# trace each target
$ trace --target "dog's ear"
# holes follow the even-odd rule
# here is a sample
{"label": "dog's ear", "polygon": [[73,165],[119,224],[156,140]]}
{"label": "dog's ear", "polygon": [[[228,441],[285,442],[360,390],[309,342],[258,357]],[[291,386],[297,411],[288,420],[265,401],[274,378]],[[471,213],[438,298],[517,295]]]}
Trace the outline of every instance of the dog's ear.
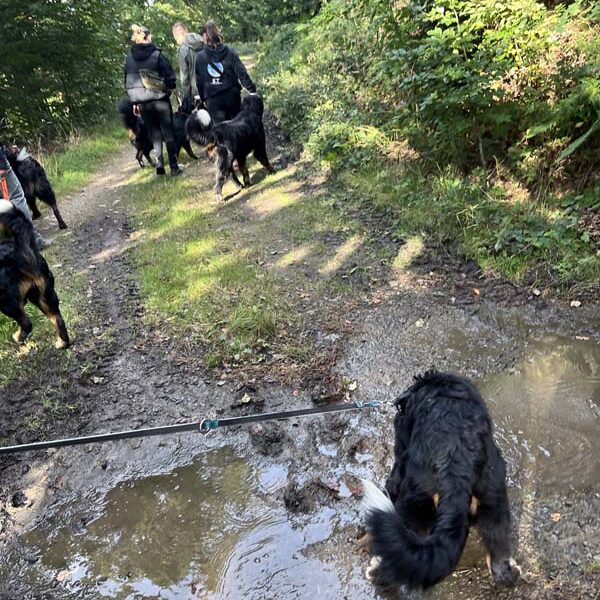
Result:
{"label": "dog's ear", "polygon": [[199,95],[195,95],[197,96],[194,96],[193,104],[193,108],[199,110],[203,108],[204,108],[204,103]]}
{"label": "dog's ear", "polygon": [[403,413],[405,412],[406,406],[409,400],[412,395],[412,387],[410,389],[404,392],[394,400],[394,404],[397,408],[398,412]]}

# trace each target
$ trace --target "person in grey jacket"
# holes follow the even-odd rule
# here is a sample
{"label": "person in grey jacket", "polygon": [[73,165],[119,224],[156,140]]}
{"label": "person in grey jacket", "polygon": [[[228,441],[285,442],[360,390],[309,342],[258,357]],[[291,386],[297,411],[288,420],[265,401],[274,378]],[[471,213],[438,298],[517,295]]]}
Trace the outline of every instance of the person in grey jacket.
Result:
{"label": "person in grey jacket", "polygon": [[172,32],[175,40],[179,47],[177,55],[180,74],[180,86],[182,101],[188,98],[192,98],[198,94],[195,75],[195,62],[196,54],[205,47],[202,36],[196,33],[189,32],[188,28],[184,23],[178,22],[173,25]]}
{"label": "person in grey jacket", "polygon": [[134,107],[134,114],[141,116],[150,133],[158,163],[156,170],[157,175],[165,175],[163,156],[163,141],[165,142],[172,176],[176,176],[182,173],[177,161],[176,145],[173,132],[173,119],[170,92],[176,88],[176,75],[169,61],[152,41],[152,36],[146,27],[135,24],[132,27],[132,45],[124,65],[125,85],[128,96]]}
{"label": "person in grey jacket", "polygon": [[[0,181],[5,179],[8,197],[4,198],[4,194],[0,194],[0,202],[8,200],[14,207],[22,213],[33,226],[33,220],[21,185],[10,165],[4,151],[0,145]],[[33,228],[37,247],[41,251],[50,245],[51,241],[44,239],[34,226]]]}

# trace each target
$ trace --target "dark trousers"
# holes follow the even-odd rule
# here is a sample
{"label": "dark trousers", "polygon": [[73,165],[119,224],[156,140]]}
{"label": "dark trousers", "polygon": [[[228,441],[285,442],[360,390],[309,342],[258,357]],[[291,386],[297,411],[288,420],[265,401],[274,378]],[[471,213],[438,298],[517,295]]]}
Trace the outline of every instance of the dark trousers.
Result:
{"label": "dark trousers", "polygon": [[207,109],[214,124],[227,120],[233,119],[239,113],[241,106],[241,95],[239,90],[234,90],[230,91],[227,91],[207,99],[206,102]]}
{"label": "dark trousers", "polygon": [[164,168],[163,153],[163,141],[165,141],[169,163],[171,169],[177,168],[176,148],[173,131],[173,116],[171,104],[168,98],[161,100],[156,100],[145,102],[140,104],[142,118],[150,133],[159,168]]}

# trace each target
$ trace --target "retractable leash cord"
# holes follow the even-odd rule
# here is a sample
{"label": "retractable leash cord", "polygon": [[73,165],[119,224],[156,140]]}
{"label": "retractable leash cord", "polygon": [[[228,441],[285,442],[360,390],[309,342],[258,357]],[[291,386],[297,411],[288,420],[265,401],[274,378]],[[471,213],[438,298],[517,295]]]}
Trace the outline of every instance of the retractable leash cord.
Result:
{"label": "retractable leash cord", "polygon": [[363,409],[378,408],[382,405],[379,401],[362,402],[356,402],[318,407],[306,408],[295,410],[260,414],[220,419],[207,419],[171,425],[134,430],[130,430],[48,441],[37,442],[7,447],[0,447],[0,455],[21,453],[27,451],[77,445],[123,439],[147,437],[172,433],[193,432],[207,433],[218,428],[250,423],[284,419],[294,417]]}

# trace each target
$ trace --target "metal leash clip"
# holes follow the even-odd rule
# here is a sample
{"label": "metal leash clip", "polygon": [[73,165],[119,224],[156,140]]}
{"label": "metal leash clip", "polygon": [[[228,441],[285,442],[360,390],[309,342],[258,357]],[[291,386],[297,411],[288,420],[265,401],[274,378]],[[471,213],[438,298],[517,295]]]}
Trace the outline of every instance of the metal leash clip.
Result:
{"label": "metal leash clip", "polygon": [[215,430],[219,427],[219,420],[215,419],[203,419],[199,425],[199,432],[205,435]]}

